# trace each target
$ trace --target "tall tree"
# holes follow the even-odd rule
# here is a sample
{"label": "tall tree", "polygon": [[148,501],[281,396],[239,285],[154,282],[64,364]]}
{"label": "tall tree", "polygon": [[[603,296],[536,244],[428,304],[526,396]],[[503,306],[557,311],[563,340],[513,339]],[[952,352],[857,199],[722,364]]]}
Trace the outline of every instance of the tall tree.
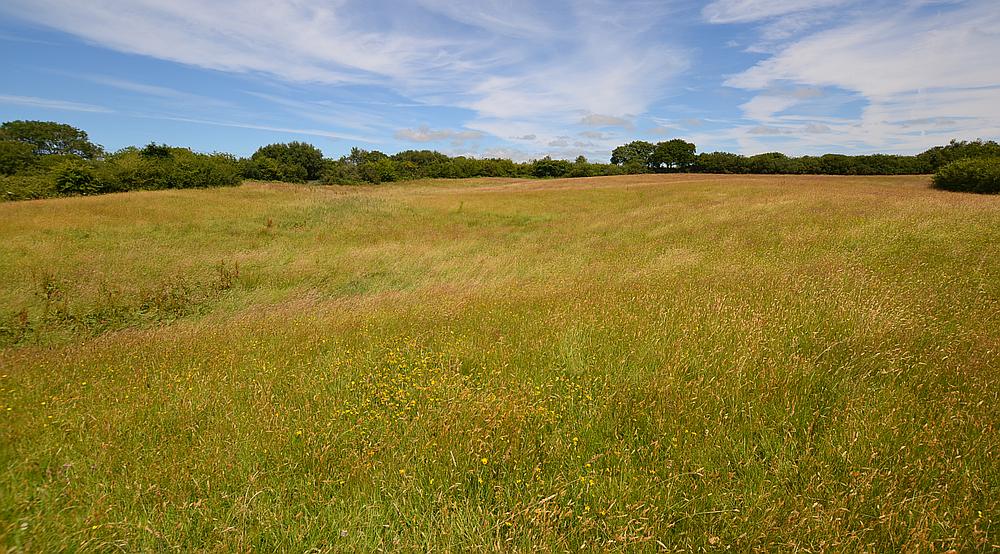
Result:
{"label": "tall tree", "polygon": [[653,152],[650,158],[650,165],[655,170],[667,170],[682,171],[692,166],[695,160],[695,152],[696,148],[695,144],[679,139],[674,139],[657,143]]}
{"label": "tall tree", "polygon": [[634,141],[624,145],[620,146],[614,149],[610,160],[612,164],[624,166],[627,168],[646,168],[650,167],[651,160],[650,159],[656,147],[651,143],[644,141]]}
{"label": "tall tree", "polygon": [[89,159],[99,157],[103,152],[101,146],[95,144],[90,141],[86,132],[66,124],[62,124],[54,122],[17,120],[3,123],[0,127],[0,140],[15,141],[32,145],[35,155],[73,155]]}

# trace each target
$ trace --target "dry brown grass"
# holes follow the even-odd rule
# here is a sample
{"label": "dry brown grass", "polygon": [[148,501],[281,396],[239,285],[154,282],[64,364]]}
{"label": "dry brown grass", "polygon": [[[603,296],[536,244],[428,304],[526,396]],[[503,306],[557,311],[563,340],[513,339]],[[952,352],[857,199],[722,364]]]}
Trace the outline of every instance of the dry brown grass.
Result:
{"label": "dry brown grass", "polygon": [[985,551],[997,548],[1000,327],[1000,198],[933,191],[926,177],[642,176],[587,179],[430,181],[377,187],[321,187],[252,183],[233,189],[167,191],[0,204],[0,309],[4,346],[0,353],[0,541],[13,550],[488,550]]}

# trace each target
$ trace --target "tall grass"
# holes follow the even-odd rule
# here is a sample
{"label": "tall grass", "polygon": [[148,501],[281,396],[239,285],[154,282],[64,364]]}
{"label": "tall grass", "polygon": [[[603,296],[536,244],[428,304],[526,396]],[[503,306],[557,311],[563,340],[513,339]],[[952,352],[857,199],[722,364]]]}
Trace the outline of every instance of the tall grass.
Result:
{"label": "tall grass", "polygon": [[251,184],[233,189],[162,191],[0,205],[0,310],[10,331],[0,358],[0,542],[15,550],[347,550],[986,551],[997,548],[1000,327],[1000,199],[932,191],[927,178],[647,176],[557,181],[472,180],[347,189]]}

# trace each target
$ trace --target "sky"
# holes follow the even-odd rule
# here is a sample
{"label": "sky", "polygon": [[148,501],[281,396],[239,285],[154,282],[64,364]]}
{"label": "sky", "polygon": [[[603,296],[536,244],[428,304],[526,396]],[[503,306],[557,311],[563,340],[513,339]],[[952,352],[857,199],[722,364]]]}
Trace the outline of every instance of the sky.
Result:
{"label": "sky", "polygon": [[526,160],[546,156],[607,161],[613,147],[634,140],[659,141],[680,138],[696,143],[699,152],[723,150],[747,155],[778,150],[793,155],[834,153],[916,153],[953,139],[1000,139],[1000,0],[715,0],[710,2],[635,0],[323,0],[86,0],[2,0],[0,14],[0,121],[27,119],[61,121],[83,129],[109,150],[152,142],[246,155],[271,142],[307,141],[336,158],[356,147],[392,153],[407,149],[432,149],[451,154]]}

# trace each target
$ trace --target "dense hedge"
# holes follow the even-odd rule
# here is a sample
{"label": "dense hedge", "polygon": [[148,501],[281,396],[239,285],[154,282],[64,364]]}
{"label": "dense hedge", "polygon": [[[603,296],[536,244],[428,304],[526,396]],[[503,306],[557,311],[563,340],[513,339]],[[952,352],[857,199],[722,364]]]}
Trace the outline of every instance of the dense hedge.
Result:
{"label": "dense hedge", "polygon": [[985,157],[983,158],[971,158],[952,162],[940,168],[934,176],[933,181],[933,187],[944,190],[968,192],[987,194],[1000,194],[1000,157]]}
{"label": "dense hedge", "polygon": [[105,191],[150,190],[173,188],[201,188],[236,185],[243,181],[238,160],[229,154],[200,154],[187,149],[152,144],[141,150],[133,147],[121,150],[107,157],[96,165],[96,177]]}
{"label": "dense hedge", "polygon": [[[20,200],[65,195],[89,195],[121,191],[178,188],[199,188],[238,185],[243,179],[241,162],[229,154],[199,154],[187,149],[152,144],[142,149],[126,148],[98,160],[89,160],[79,156],[58,154],[35,156],[27,162],[10,163],[8,167],[15,166],[20,170],[11,175],[0,175],[0,197],[5,200]],[[7,152],[19,153],[13,148],[8,148]]]}

